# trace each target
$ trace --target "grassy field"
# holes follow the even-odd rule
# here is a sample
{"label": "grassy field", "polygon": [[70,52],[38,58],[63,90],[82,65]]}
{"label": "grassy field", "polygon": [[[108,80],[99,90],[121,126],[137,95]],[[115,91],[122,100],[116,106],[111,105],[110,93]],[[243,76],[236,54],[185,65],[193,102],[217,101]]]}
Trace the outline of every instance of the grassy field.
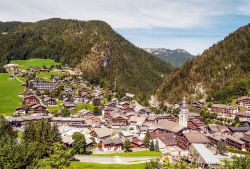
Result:
{"label": "grassy field", "polygon": [[145,163],[141,164],[132,164],[128,165],[116,164],[101,164],[93,163],[77,162],[71,162],[70,168],[69,166],[68,169],[144,169],[146,164]]}
{"label": "grassy field", "polygon": [[250,152],[243,151],[234,149],[235,148],[228,147],[227,150],[232,153],[240,154],[250,156]]}
{"label": "grassy field", "polygon": [[48,110],[52,113],[57,112],[59,110],[63,109],[63,101],[57,100],[57,105],[49,106],[48,105]]}
{"label": "grassy field", "polygon": [[76,109],[72,110],[70,110],[71,114],[74,114],[79,113],[77,112],[83,109],[86,109],[90,111],[94,111],[93,110],[95,106],[92,104],[78,104],[80,105],[76,105]]}
{"label": "grassy field", "polygon": [[92,156],[126,156],[124,157],[129,156],[160,156],[161,154],[161,152],[147,151],[138,151],[136,152],[127,152],[121,153],[105,154],[92,154]]}
{"label": "grassy field", "polygon": [[21,84],[22,85],[18,80],[14,79],[9,79],[10,75],[9,73],[0,73],[0,113],[4,115],[12,115],[16,108],[21,105],[21,100],[18,96],[18,94],[22,93],[23,88],[22,88]]}
{"label": "grassy field", "polygon": [[67,75],[67,74],[60,71],[52,71],[48,72],[41,72],[35,76],[42,78],[46,80],[50,80],[51,76],[54,75],[62,76],[63,75]]}
{"label": "grassy field", "polygon": [[61,63],[58,63],[51,59],[30,59],[28,60],[17,60],[11,61],[11,63],[20,65],[22,69],[23,68],[31,68],[29,67],[38,68],[43,68],[41,67],[46,66],[48,68],[54,65],[55,67],[55,65],[59,65]]}

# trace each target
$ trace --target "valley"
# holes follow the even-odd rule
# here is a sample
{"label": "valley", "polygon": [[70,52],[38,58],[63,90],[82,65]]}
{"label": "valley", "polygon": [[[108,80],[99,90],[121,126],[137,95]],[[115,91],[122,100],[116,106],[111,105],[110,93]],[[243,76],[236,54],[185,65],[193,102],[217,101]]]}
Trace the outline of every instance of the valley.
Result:
{"label": "valley", "polygon": [[182,49],[171,50],[163,48],[140,49],[114,31],[112,27],[103,21],[81,21],[69,19],[52,18],[35,22],[0,22],[0,31],[0,100],[0,168],[8,169],[31,168],[45,169],[78,168],[96,168],[100,169],[113,168],[158,169],[175,168],[222,168],[234,166],[240,160],[243,166],[249,160],[250,144],[250,66],[250,25],[243,26],[206,50],[199,56],[194,56]]}

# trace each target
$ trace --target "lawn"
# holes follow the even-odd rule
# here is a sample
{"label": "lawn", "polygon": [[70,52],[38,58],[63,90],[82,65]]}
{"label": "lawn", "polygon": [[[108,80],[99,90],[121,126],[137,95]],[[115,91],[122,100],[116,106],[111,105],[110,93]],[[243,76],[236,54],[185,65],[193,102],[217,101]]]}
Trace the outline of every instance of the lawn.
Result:
{"label": "lawn", "polygon": [[118,164],[101,164],[93,163],[77,162],[71,162],[71,166],[67,168],[70,169],[144,169],[146,164],[145,163],[141,164],[132,164],[128,165]]}
{"label": "lawn", "polygon": [[92,154],[92,156],[160,156],[161,154],[161,152],[149,151],[138,151],[134,152],[125,152],[121,153],[105,154]]}
{"label": "lawn", "polygon": [[77,112],[83,109],[86,109],[90,111],[94,111],[93,110],[95,106],[92,104],[78,104],[77,106],[76,104],[76,109],[72,110],[70,110],[71,114],[74,114],[79,113]]}
{"label": "lawn", "polygon": [[63,109],[63,101],[57,100],[57,105],[49,106],[48,105],[48,110],[52,113],[56,112],[61,109]]}
{"label": "lawn", "polygon": [[20,65],[22,69],[23,68],[32,68],[30,67],[37,68],[43,68],[41,67],[46,66],[48,68],[54,65],[54,66],[56,65],[60,65],[60,63],[58,63],[51,59],[30,59],[28,60],[17,60],[11,61],[11,63]]}
{"label": "lawn", "polygon": [[232,153],[245,155],[250,156],[250,152],[243,151],[234,149],[235,148],[228,147],[227,150]]}
{"label": "lawn", "polygon": [[51,71],[49,72],[41,72],[38,74],[36,76],[44,79],[48,81],[48,79],[49,81],[52,75],[56,75],[60,76],[67,75],[66,73],[59,71]]}
{"label": "lawn", "polygon": [[0,113],[4,115],[12,115],[16,108],[21,105],[21,100],[18,95],[18,94],[22,93],[23,88],[22,88],[21,84],[22,85],[18,80],[14,79],[9,79],[10,75],[9,73],[0,73]]}

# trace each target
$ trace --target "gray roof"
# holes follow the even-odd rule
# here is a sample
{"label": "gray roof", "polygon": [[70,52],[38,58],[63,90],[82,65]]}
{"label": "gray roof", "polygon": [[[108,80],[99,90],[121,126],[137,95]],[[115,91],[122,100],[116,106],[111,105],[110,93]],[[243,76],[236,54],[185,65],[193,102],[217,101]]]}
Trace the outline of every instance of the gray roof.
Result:
{"label": "gray roof", "polygon": [[199,154],[200,156],[203,160],[205,164],[216,164],[220,163],[220,161],[215,155],[211,153],[211,151],[206,148],[205,145],[201,144],[192,144],[192,145]]}
{"label": "gray roof", "polygon": [[109,138],[102,140],[102,143],[105,144],[122,144],[123,143],[122,139],[118,138]]}

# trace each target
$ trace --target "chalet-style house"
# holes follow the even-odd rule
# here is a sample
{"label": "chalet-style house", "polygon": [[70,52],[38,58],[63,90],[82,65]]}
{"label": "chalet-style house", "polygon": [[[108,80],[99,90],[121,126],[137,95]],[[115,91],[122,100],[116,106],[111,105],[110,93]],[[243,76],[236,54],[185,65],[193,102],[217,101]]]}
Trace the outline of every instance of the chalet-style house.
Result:
{"label": "chalet-style house", "polygon": [[231,133],[227,126],[224,126],[215,124],[211,124],[207,126],[207,131],[212,134],[215,133],[223,133],[223,134],[227,133]]}
{"label": "chalet-style house", "polygon": [[54,83],[43,82],[35,83],[34,81],[33,85],[33,89],[35,90],[42,91],[49,91],[53,90],[57,88],[57,85]]}
{"label": "chalet-style house", "polygon": [[79,111],[78,116],[82,118],[85,118],[94,117],[94,116],[93,112],[90,111],[86,109],[83,109]]}
{"label": "chalet-style house", "polygon": [[43,102],[44,102],[44,104],[48,106],[57,105],[56,100],[57,99],[51,98],[45,98]]}
{"label": "chalet-style house", "polygon": [[108,138],[112,135],[112,130],[108,128],[104,127],[100,128],[94,128],[92,132],[90,133],[92,136],[98,138],[96,139],[102,140]]}
{"label": "chalet-style house", "polygon": [[30,105],[29,108],[28,113],[33,114],[42,114],[47,115],[48,113],[47,108],[44,106],[40,104],[32,104],[34,105]]}
{"label": "chalet-style house", "polygon": [[192,108],[194,109],[201,110],[203,108],[203,104],[199,102],[193,102],[191,105]]}
{"label": "chalet-style house", "polygon": [[236,102],[238,106],[243,106],[249,108],[250,108],[250,97],[245,96],[240,98],[236,101]]}
{"label": "chalet-style house", "polygon": [[136,137],[133,137],[131,140],[131,144],[133,148],[145,148],[146,147],[142,140]]}
{"label": "chalet-style house", "polygon": [[116,128],[114,127],[124,127],[128,125],[128,118],[125,116],[124,116],[119,113],[111,113],[107,116],[106,116],[108,121],[109,121],[112,126],[112,127]]}
{"label": "chalet-style house", "polygon": [[236,133],[237,131],[237,133],[241,132],[242,133],[250,131],[250,127],[236,127],[230,126],[232,127],[228,127],[229,129],[232,133]]}
{"label": "chalet-style house", "polygon": [[34,95],[27,95],[29,96],[25,96],[24,99],[24,103],[27,105],[35,104],[39,103],[39,102],[38,98]]}
{"label": "chalet-style house", "polygon": [[250,135],[248,134],[244,134],[242,138],[239,139],[245,142],[245,147],[246,151],[250,151]]}
{"label": "chalet-style house", "polygon": [[210,140],[204,135],[198,132],[193,132],[195,133],[184,133],[176,138],[177,140],[177,144],[180,148],[184,150],[188,150],[189,149],[191,144],[195,143],[200,144],[209,144],[210,142]]}
{"label": "chalet-style house", "polygon": [[16,109],[16,110],[14,114],[18,116],[23,115],[27,114],[26,113],[26,112],[25,108],[21,107],[17,108]]}
{"label": "chalet-style house", "polygon": [[158,140],[159,144],[161,144],[160,148],[161,146],[161,149],[167,148],[165,147],[169,146],[176,146],[177,144],[176,135],[173,133],[167,133],[163,131],[157,131],[159,132],[154,131],[149,133],[150,134],[150,138],[153,140]]}
{"label": "chalet-style house", "polygon": [[171,121],[167,120],[159,120],[154,131],[156,132],[159,131],[157,132],[163,131],[167,133],[171,133],[178,134],[182,132],[182,131],[186,128],[180,125],[176,122]]}
{"label": "chalet-style house", "polygon": [[230,114],[228,115],[232,114],[235,114],[237,111],[238,110],[232,107],[232,106],[221,104],[213,104],[211,108],[211,111],[215,113],[226,114]]}
{"label": "chalet-style house", "polygon": [[20,116],[16,117],[5,117],[5,119],[12,125],[10,126],[19,127],[24,126],[25,124],[32,121],[45,120],[51,121],[51,118],[53,117],[49,116]]}
{"label": "chalet-style house", "polygon": [[131,126],[142,126],[145,121],[146,121],[146,117],[134,116],[133,116],[128,120]]}
{"label": "chalet-style house", "polygon": [[120,138],[108,138],[101,140],[98,145],[99,147],[100,148],[105,151],[119,151],[123,149],[123,140]]}
{"label": "chalet-style house", "polygon": [[102,122],[100,118],[101,117],[95,116],[91,117],[84,117],[85,121],[85,125],[83,126],[87,126],[100,128],[102,124]]}
{"label": "chalet-style house", "polygon": [[51,122],[56,123],[58,125],[65,125],[77,127],[82,127],[84,124],[84,119],[82,118],[75,118],[67,117],[69,118],[64,117],[66,118],[62,117],[53,117],[51,120]]}
{"label": "chalet-style house", "polygon": [[199,130],[206,125],[205,124],[204,122],[203,122],[199,119],[189,119],[188,122],[188,129],[195,130]]}
{"label": "chalet-style house", "polygon": [[226,139],[226,143],[227,145],[238,149],[241,150],[245,151],[246,149],[245,142],[236,137],[229,135],[225,136],[227,137]]}
{"label": "chalet-style house", "polygon": [[226,142],[226,134],[220,133],[215,133],[213,134],[207,133],[206,136],[210,141],[212,145],[219,145],[217,144],[221,141]]}
{"label": "chalet-style house", "polygon": [[71,109],[75,109],[76,105],[73,103],[68,102],[64,102],[63,106],[68,109],[73,110]]}

